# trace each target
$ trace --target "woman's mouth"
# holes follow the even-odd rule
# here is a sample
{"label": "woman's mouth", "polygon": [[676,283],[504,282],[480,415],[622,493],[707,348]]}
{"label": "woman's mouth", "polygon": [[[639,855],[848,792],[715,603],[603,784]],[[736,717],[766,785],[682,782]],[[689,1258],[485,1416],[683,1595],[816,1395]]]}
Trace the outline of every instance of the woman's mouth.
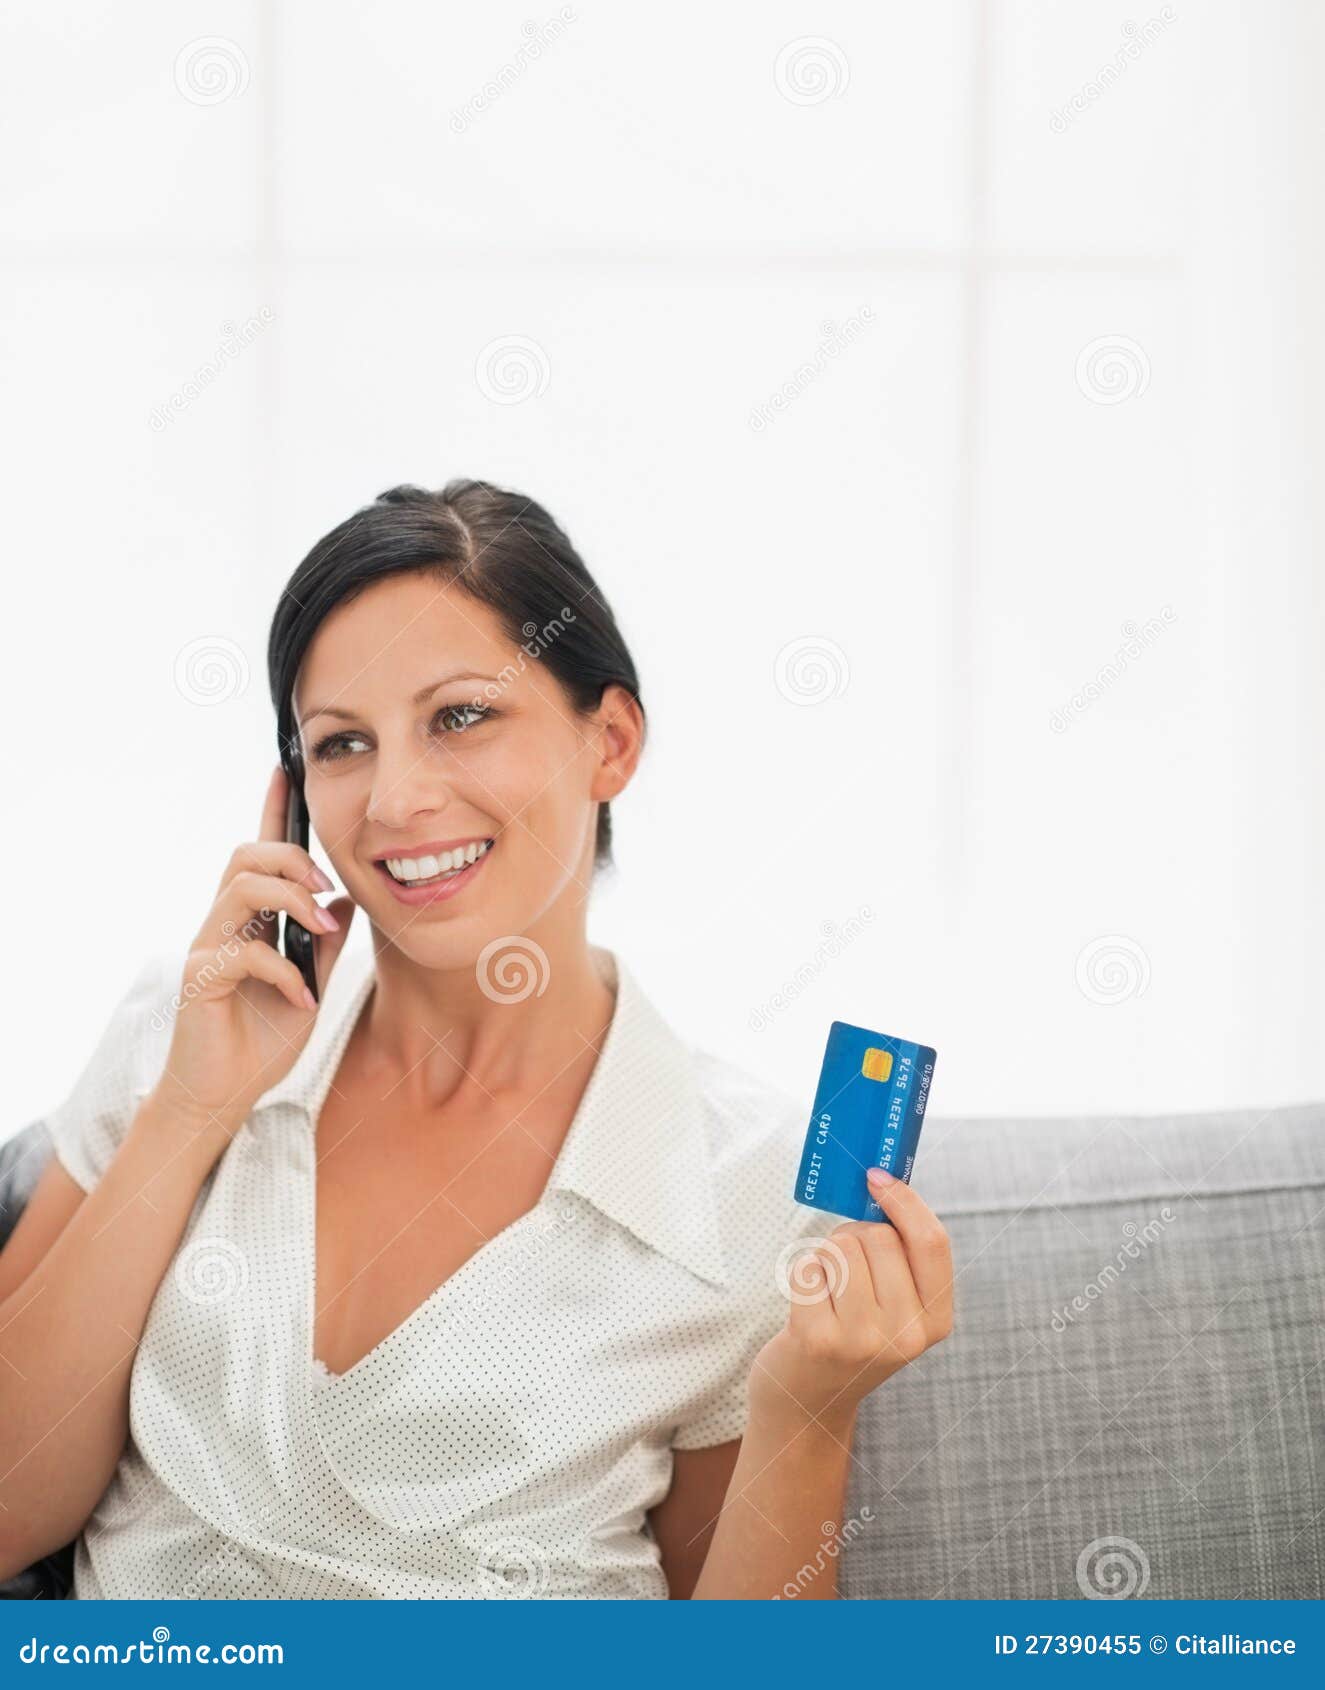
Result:
{"label": "woman's mouth", "polygon": [[472,840],[451,850],[376,860],[374,866],[399,902],[416,906],[454,897],[475,878],[496,843],[491,839]]}

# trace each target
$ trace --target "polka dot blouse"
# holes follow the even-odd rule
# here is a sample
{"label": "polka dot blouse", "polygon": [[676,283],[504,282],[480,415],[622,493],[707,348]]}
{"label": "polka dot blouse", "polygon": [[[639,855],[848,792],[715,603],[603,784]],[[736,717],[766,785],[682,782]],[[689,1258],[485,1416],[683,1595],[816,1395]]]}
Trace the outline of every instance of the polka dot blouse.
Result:
{"label": "polka dot blouse", "polygon": [[[374,981],[371,949],[363,944],[341,955],[310,1041],[287,1077],[262,1098],[208,1178],[152,1304],[130,1381],[130,1437],[108,1488],[77,1541],[74,1593],[78,1598],[665,1598],[668,1591],[645,1513],[668,1492],[675,1450],[721,1444],[743,1433],[750,1362],[787,1316],[777,1261],[792,1239],[824,1231],[822,1218],[791,1200],[807,1112],[760,1080],[680,1040],[613,952],[597,953],[617,988],[613,1023],[538,1204],[488,1241],[348,1373],[333,1376],[313,1358],[315,1121]],[[60,1162],[86,1191],[96,1186],[165,1061],[182,959],[157,957],[135,979],[73,1091],[48,1121]]]}

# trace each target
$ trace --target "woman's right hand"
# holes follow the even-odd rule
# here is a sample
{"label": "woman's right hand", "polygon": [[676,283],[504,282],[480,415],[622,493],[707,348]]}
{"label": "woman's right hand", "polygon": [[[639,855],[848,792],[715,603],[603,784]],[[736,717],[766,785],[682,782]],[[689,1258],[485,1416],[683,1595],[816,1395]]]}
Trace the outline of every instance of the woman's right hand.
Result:
{"label": "woman's right hand", "polygon": [[285,840],[287,776],[278,764],[268,786],[258,840],[238,846],[223,875],[214,902],[191,946],[179,991],[172,1039],[166,1064],[153,1096],[223,1150],[258,1099],[290,1070],[307,1041],[318,1013],[297,966],[277,949],[276,911],[285,911],[313,934],[320,999],[346,938],[355,906],[350,898],[337,898],[329,907],[330,927],[312,893],[332,888],[307,851]]}

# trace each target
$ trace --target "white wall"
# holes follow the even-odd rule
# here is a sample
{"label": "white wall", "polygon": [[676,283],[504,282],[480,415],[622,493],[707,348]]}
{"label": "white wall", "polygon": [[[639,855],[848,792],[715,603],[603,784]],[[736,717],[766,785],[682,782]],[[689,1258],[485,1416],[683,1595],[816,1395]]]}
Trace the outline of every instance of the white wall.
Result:
{"label": "white wall", "polygon": [[[315,537],[390,483],[477,473],[547,502],[595,569],[637,653],[654,733],[644,773],[617,811],[619,879],[603,886],[596,925],[690,1035],[807,1093],[833,1016],[936,1044],[938,1114],[1258,1107],[1322,1094],[1320,682],[1325,151],[1316,94],[1325,15],[1309,1],[1137,8],[1131,22],[1096,0],[744,5],[483,5],[31,0],[8,8],[0,88],[6,504],[7,994],[13,1130],[65,1092],[142,954],[188,941],[233,843],[252,834],[274,746],[262,651],[278,588]],[[510,336],[530,391],[495,396],[483,349]],[[169,407],[209,360],[220,372],[179,410]]]}

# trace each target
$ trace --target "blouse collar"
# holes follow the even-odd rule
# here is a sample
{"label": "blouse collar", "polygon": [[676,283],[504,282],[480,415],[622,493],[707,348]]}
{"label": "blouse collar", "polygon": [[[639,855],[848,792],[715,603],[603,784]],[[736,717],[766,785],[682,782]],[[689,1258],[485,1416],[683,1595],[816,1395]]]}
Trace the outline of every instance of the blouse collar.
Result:
{"label": "blouse collar", "polygon": [[[606,978],[616,986],[616,1007],[596,1063],[546,1186],[575,1192],[656,1251],[718,1287],[729,1283],[713,1196],[712,1150],[694,1055],[648,998],[627,966],[611,949],[592,947]],[[310,1039],[288,1074],[260,1098],[258,1110],[292,1103],[314,1121],[376,977],[371,945],[348,946],[338,959]]]}

